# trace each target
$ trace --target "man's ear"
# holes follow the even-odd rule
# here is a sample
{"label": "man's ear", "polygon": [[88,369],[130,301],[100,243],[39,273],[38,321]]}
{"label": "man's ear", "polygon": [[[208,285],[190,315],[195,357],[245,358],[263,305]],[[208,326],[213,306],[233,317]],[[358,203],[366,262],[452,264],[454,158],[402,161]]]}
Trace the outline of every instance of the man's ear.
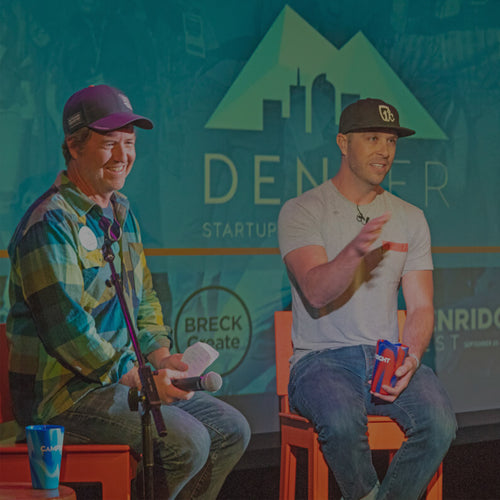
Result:
{"label": "man's ear", "polygon": [[72,158],[72,159],[76,159],[78,155],[79,151],[79,149],[75,146],[75,142],[73,138],[69,137],[69,138],[65,140],[69,152]]}
{"label": "man's ear", "polygon": [[339,133],[338,132],[336,139],[337,144],[341,152],[342,156],[344,156],[347,154],[347,150],[348,140],[347,135]]}

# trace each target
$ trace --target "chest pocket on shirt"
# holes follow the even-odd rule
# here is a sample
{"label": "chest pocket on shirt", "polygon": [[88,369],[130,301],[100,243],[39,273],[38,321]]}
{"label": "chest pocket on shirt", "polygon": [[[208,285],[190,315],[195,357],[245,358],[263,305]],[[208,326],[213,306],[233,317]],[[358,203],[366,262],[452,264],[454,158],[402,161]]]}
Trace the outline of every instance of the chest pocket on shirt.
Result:
{"label": "chest pocket on shirt", "polygon": [[79,251],[79,256],[81,264],[84,269],[96,267],[104,267],[105,263],[103,256],[101,249],[97,249],[89,251],[80,246]]}
{"label": "chest pocket on shirt", "polygon": [[104,259],[100,248],[90,251],[80,246],[79,249],[79,263],[81,270],[84,290],[81,299],[81,303],[84,308],[88,310],[95,308],[98,304],[110,299],[114,292],[111,288],[106,286],[106,281],[111,277],[111,272],[108,264]]}

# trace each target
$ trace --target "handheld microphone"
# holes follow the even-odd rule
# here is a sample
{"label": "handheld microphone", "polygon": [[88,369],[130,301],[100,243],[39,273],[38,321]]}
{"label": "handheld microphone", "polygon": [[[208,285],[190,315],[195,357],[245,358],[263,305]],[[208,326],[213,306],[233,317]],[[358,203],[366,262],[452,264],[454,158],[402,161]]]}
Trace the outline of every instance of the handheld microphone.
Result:
{"label": "handheld microphone", "polygon": [[210,392],[216,392],[221,388],[222,384],[222,378],[218,373],[210,372],[205,375],[200,376],[196,377],[189,377],[177,379],[172,379],[171,381],[174,386],[180,389],[187,391],[197,391],[204,390]]}

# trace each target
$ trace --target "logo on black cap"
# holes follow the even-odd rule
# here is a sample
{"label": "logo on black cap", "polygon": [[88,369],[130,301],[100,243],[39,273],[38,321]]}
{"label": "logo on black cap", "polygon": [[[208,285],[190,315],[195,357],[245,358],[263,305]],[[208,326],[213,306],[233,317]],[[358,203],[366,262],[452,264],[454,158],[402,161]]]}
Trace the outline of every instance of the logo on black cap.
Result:
{"label": "logo on black cap", "polygon": [[393,122],[395,121],[395,117],[391,110],[389,106],[385,105],[379,105],[379,113],[381,118],[386,122]]}

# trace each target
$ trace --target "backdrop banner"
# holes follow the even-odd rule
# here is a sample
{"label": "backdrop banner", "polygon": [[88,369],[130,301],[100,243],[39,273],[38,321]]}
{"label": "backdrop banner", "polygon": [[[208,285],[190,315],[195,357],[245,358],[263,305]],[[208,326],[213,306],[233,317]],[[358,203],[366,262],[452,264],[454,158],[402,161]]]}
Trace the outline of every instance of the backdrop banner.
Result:
{"label": "backdrop banner", "polygon": [[0,132],[2,139],[0,197],[0,320],[4,322],[8,309],[8,259],[5,251],[16,224],[33,200],[49,187],[64,164],[60,148],[63,137],[61,119],[63,104],[72,93],[86,85],[104,83],[121,88],[130,98],[135,110],[155,121],[153,131],[138,131],[136,163],[124,191],[141,223],[145,247],[167,321],[173,326],[175,347],[180,350],[199,340],[211,343],[221,354],[212,368],[224,376],[222,396],[262,395],[275,392],[273,312],[290,306],[290,285],[277,248],[277,218],[282,203],[335,175],[340,159],[335,141],[341,109],[358,98],[378,97],[397,106],[402,124],[418,133],[398,143],[397,157],[383,187],[424,210],[431,230],[435,268],[436,329],[424,361],[434,368],[450,392],[457,412],[500,409],[500,392],[492,388],[499,375],[500,335],[500,224],[498,196],[500,173],[496,151],[500,133],[500,2],[484,0],[396,1],[342,0],[245,0],[72,1],[13,0],[0,2]]}

